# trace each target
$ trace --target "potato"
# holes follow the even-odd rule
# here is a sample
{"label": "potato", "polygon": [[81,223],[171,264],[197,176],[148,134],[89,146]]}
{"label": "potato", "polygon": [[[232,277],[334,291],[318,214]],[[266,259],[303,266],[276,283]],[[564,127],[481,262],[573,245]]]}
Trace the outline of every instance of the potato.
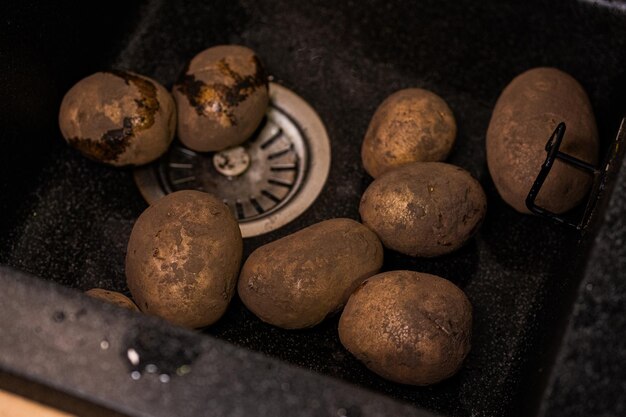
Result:
{"label": "potato", "polygon": [[385,174],[373,181],[362,196],[359,210],[363,223],[374,231],[386,247],[411,256],[432,257],[451,252],[462,246],[477,230],[485,215],[486,209],[486,198],[481,186],[470,174],[461,168],[449,164],[436,162],[417,162],[402,166]]}
{"label": "potato", "polygon": [[192,328],[204,327],[216,322],[224,313],[233,295],[242,257],[243,242],[238,224],[225,204],[212,195],[196,191],[185,190],[166,195],[144,211],[136,221],[129,240],[126,261],[126,273],[128,286],[140,309],[144,312],[159,316],[173,323]]}
{"label": "potato", "polygon": [[383,259],[382,245],[374,233],[356,221],[341,218],[321,222],[258,248],[252,253],[243,266],[238,283],[238,294],[246,306],[263,321],[282,328],[293,329],[311,327],[321,322],[324,318],[340,309],[344,305],[353,289],[368,277],[376,273],[382,265]]}
{"label": "potato", "polygon": [[99,300],[114,304],[120,307],[128,309],[134,311],[139,311],[138,307],[136,306],[134,302],[124,295],[118,292],[112,291],[107,290],[99,288],[94,288],[85,292],[85,294],[93,298],[99,299]]}
{"label": "potato", "polygon": [[129,72],[119,71],[97,72],[83,79],[73,86],[63,98],[59,114],[59,123],[62,134],[66,141],[84,155],[94,160],[115,166],[134,165],[141,165],[155,160],[167,150],[175,134],[176,113],[174,101],[168,91],[153,79]]}
{"label": "potato", "polygon": [[403,384],[420,385],[433,384],[450,377],[457,372],[470,349],[472,322],[472,307],[464,293],[452,283],[434,275],[409,271],[392,271],[373,276],[364,282],[351,296],[341,316],[339,324],[339,335],[342,345],[371,370],[384,378]]}
{"label": "potato", "polygon": [[[559,122],[566,122],[566,131],[560,150],[595,165],[598,157],[598,134],[594,116],[588,97],[579,83],[566,73],[554,68],[536,68],[525,72],[517,77],[504,89],[495,106],[486,136],[486,148],[488,168],[499,194],[508,204],[521,213],[529,213],[525,200],[547,156],[544,146]],[[562,213],[576,206],[585,196],[591,184],[591,176],[557,159],[536,200],[538,205],[556,213]]]}
{"label": "potato", "polygon": [[264,117],[269,101],[267,76],[259,59],[252,50],[242,46],[232,45],[223,45],[210,48],[194,57],[181,81],[174,88],[173,93],[178,109],[178,136],[182,143],[191,149],[202,152],[209,151],[218,151],[241,144],[251,136]]}
{"label": "potato", "polygon": [[416,88],[399,90],[387,98],[377,109],[371,121],[363,142],[361,154],[365,170],[374,178],[394,168],[410,162],[423,162],[442,161],[446,159],[452,148],[456,137],[456,123],[452,112],[444,100],[432,92]]}

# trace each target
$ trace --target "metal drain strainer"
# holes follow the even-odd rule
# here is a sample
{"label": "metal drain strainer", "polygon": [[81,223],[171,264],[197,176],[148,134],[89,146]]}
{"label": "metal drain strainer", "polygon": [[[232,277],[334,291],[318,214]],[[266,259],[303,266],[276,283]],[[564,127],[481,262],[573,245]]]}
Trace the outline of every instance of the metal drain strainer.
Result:
{"label": "metal drain strainer", "polygon": [[256,236],[276,229],[288,223],[304,212],[315,200],[321,191],[329,173],[330,165],[330,143],[323,123],[311,106],[290,90],[275,83],[270,83],[270,104],[264,121],[255,134],[243,145],[216,153],[199,153],[188,149],[178,142],[174,142],[167,153],[156,163],[136,169],[134,175],[135,181],[145,199],[151,204],[165,194],[184,189],[195,189],[213,194],[223,199],[238,220],[243,237]]}

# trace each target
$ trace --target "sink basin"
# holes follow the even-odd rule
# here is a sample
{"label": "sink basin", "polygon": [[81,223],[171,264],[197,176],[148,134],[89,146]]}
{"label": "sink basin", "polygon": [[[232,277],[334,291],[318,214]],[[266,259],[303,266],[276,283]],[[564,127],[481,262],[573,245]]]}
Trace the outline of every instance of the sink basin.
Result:
{"label": "sink basin", "polygon": [[[0,386],[72,412],[89,415],[303,415],[369,416],[382,415],[508,416],[527,415],[617,415],[626,408],[623,392],[626,358],[624,342],[616,336],[626,330],[624,314],[626,259],[621,243],[626,231],[621,214],[626,210],[626,189],[619,159],[590,229],[584,234],[541,217],[518,214],[501,200],[487,171],[484,143],[491,112],[501,90],[515,75],[535,66],[555,66],[573,75],[587,90],[598,121],[601,155],[606,154],[626,113],[626,16],[622,2],[564,1],[560,2],[442,1],[295,2],[242,0],[207,2],[146,1],[131,5],[108,2],[96,5],[37,5],[27,2],[11,5],[5,15],[0,71],[4,92],[1,127],[3,147],[0,157],[0,312]],[[125,248],[135,219],[148,206],[133,179],[133,168],[113,168],[87,160],[65,144],[55,121],[63,94],[79,79],[104,68],[128,69],[154,78],[170,89],[193,55],[210,46],[227,43],[242,44],[256,50],[276,83],[296,93],[315,109],[329,134],[332,159],[328,179],[317,200],[301,215],[276,231],[245,239],[244,257],[259,246],[321,220],[337,217],[358,218],[358,200],[371,181],[360,162],[360,146],[371,116],[384,97],[401,88],[421,87],[443,96],[455,114],[459,134],[449,162],[465,168],[480,181],[488,197],[488,215],[478,235],[459,251],[433,259],[411,258],[386,250],[384,270],[406,269],[438,274],[465,290],[474,308],[473,348],[458,375],[430,387],[405,386],[386,381],[366,369],[341,346],[337,334],[338,315],[309,330],[286,331],[262,323],[235,297],[225,316],[215,325],[198,333],[178,329],[155,318],[126,312],[85,297],[80,292],[97,286],[129,294],[124,277]],[[183,349],[189,372],[160,381],[157,374],[132,379],[127,350],[139,341],[143,348],[162,360]]]}

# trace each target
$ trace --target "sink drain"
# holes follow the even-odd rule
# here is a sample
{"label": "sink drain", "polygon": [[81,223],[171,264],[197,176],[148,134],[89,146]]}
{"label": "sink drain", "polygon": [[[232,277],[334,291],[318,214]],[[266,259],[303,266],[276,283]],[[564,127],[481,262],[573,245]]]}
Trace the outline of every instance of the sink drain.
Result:
{"label": "sink drain", "polygon": [[134,172],[135,181],[144,198],[151,204],[162,196],[175,191],[189,189],[204,191],[220,197],[238,219],[243,237],[250,237],[276,230],[302,214],[315,200],[321,191],[329,173],[330,165],[330,143],[322,121],[312,107],[293,92],[275,83],[270,83],[270,103],[265,119],[257,131],[245,144],[219,152],[205,153],[196,152],[186,148],[178,141],[174,142],[166,154],[158,161],[150,165],[138,168]]}

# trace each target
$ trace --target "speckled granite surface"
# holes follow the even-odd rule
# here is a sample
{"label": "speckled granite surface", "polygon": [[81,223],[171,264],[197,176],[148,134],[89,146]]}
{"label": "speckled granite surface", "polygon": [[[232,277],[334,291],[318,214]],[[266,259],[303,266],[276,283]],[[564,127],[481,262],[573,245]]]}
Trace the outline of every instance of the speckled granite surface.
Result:
{"label": "speckled granite surface", "polygon": [[[222,43],[243,43],[257,50],[275,80],[300,94],[320,113],[331,138],[333,160],[329,180],[319,199],[303,216],[275,233],[246,240],[246,251],[319,220],[341,216],[357,218],[359,197],[370,181],[359,162],[360,143],[372,113],[383,98],[399,88],[413,86],[431,89],[448,101],[456,116],[460,134],[450,161],[467,169],[482,182],[489,199],[488,216],[477,238],[455,254],[431,260],[409,259],[391,251],[386,253],[385,270],[404,268],[439,274],[464,288],[475,310],[473,349],[460,374],[443,383],[422,389],[389,383],[369,372],[343,349],[336,336],[336,317],[309,331],[287,332],[262,324],[235,299],[224,318],[206,333],[229,342],[421,407],[451,416],[485,416],[528,415],[537,404],[549,370],[561,320],[570,310],[569,300],[583,278],[588,246],[578,244],[578,235],[541,219],[517,214],[500,200],[487,173],[484,155],[484,137],[493,104],[508,81],[528,67],[555,65],[574,75],[588,90],[605,148],[613,137],[625,108],[626,16],[585,2],[424,1],[415,3],[397,1],[339,2],[244,1],[236,2],[148,2],[140,12],[111,3],[91,12],[85,7],[46,6],[27,1],[11,6],[5,16],[6,29],[0,66],[8,100],[2,100],[2,134],[7,152],[0,153],[0,263],[23,269],[50,281],[83,290],[96,286],[127,292],[123,268],[126,242],[134,221],[145,205],[133,182],[131,170],[117,170],[89,162],[65,146],[56,127],[56,109],[65,90],[81,77],[101,68],[121,67],[141,72],[171,86],[189,58],[206,47]],[[610,288],[591,282],[593,289],[583,293],[576,308],[578,320],[569,337],[589,336],[588,342],[573,339],[564,346],[587,345],[603,349],[603,355],[570,349],[559,361],[564,370],[552,390],[550,410],[591,411],[599,415],[616,415],[623,381],[615,368],[594,361],[619,356],[618,342],[599,346],[591,341],[597,334],[583,327],[602,329],[614,325],[615,337],[625,331],[624,323],[612,317],[623,313],[623,298],[601,296]],[[573,394],[587,383],[580,378],[589,366],[604,394]],[[624,270],[617,261],[607,261],[606,280],[614,285]],[[615,214],[626,205],[617,201]],[[145,401],[156,398],[147,392]]]}
{"label": "speckled granite surface", "polygon": [[540,416],[626,416],[626,185],[626,169],[622,168],[617,178],[614,191],[602,219],[602,224],[593,242],[593,248],[590,254],[585,276],[578,289],[577,296],[562,344],[556,360]]}

